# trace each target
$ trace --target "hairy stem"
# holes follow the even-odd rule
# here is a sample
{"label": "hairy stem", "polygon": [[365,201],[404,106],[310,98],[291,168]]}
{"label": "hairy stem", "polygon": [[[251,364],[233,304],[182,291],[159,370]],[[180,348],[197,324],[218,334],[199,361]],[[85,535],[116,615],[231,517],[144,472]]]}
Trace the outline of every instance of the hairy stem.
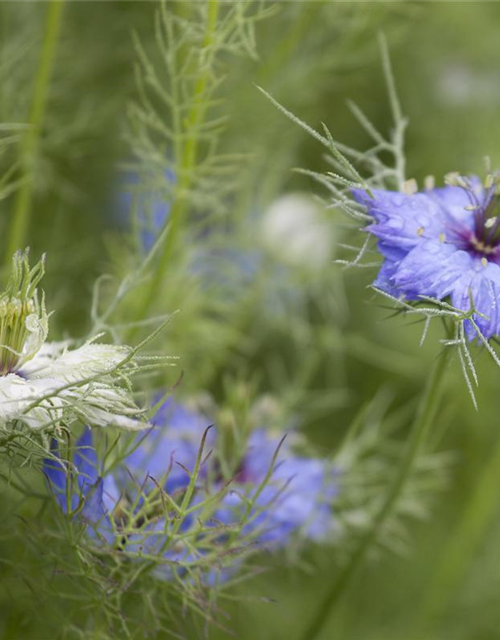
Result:
{"label": "hairy stem", "polygon": [[[176,196],[171,208],[167,224],[168,228],[159,262],[148,290],[141,311],[140,319],[145,318],[161,290],[164,278],[175,247],[189,201],[189,192],[192,185],[193,173],[198,157],[198,130],[203,121],[207,106],[204,97],[212,71],[211,66],[211,60],[206,56],[213,56],[213,45],[219,11],[219,0],[208,0],[207,19],[203,50],[205,59],[199,61],[205,68],[205,72],[200,75],[195,84],[193,92],[193,104],[183,126],[185,142],[178,151],[178,168],[176,192]],[[129,339],[133,338],[134,330]]]}
{"label": "hairy stem", "polygon": [[349,562],[339,574],[326,595],[315,616],[301,637],[305,640],[319,640],[320,634],[327,622],[330,615],[340,599],[345,589],[362,564],[371,546],[376,540],[381,529],[392,512],[410,477],[418,456],[424,445],[430,428],[433,423],[437,413],[442,392],[444,376],[448,360],[448,355],[446,351],[441,354],[436,362],[428,379],[425,391],[420,402],[407,445],[392,483],[380,507],[375,516],[371,527],[360,539]]}
{"label": "hairy stem", "polygon": [[20,159],[25,178],[17,194],[15,202],[12,222],[7,245],[6,258],[9,262],[16,250],[24,248],[32,208],[35,163],[38,146],[44,119],[53,66],[55,51],[60,31],[64,0],[51,0],[46,12],[45,34],[40,55],[33,96],[30,109],[28,122],[30,126],[23,137],[20,146]]}

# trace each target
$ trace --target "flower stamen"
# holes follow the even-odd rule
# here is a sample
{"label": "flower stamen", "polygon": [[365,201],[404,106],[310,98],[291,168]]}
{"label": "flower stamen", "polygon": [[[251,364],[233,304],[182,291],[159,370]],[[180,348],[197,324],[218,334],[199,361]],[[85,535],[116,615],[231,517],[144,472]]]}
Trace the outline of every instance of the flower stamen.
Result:
{"label": "flower stamen", "polygon": [[28,258],[28,251],[18,252],[13,257],[11,271],[5,292],[0,293],[0,376],[15,372],[19,366],[33,357],[46,336],[48,327],[47,316],[43,302],[39,303],[36,288],[44,273],[44,257],[30,270]]}

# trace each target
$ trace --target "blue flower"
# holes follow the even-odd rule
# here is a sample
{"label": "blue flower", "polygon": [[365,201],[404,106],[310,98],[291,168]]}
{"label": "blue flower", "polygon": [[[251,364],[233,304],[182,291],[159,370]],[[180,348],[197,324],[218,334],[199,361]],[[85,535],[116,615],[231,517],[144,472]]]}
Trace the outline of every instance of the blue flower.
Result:
{"label": "blue flower", "polygon": [[[483,186],[476,177],[464,178],[455,176],[451,185],[409,195],[397,192],[374,190],[372,199],[364,190],[353,190],[355,200],[364,205],[375,221],[366,229],[378,238],[378,247],[385,260],[373,285],[394,296],[414,300],[423,295],[441,300],[449,298],[453,307],[468,312],[471,308],[471,298],[478,313],[472,316],[485,338],[500,334],[500,217],[500,201],[497,192],[498,184]],[[466,320],[466,330],[470,340],[477,335],[471,323]]]}
{"label": "blue flower", "polygon": [[[242,526],[244,536],[249,535],[252,541],[276,548],[285,546],[293,533],[301,531],[305,537],[314,540],[324,539],[331,533],[334,521],[331,506],[336,490],[335,473],[324,460],[296,455],[286,440],[280,448],[280,438],[261,428],[253,431],[236,473],[224,495],[224,489],[229,479],[222,476],[217,454],[217,440],[215,430],[207,431],[208,420],[200,414],[168,399],[158,410],[150,430],[137,436],[134,449],[113,472],[101,476],[90,429],[85,429],[78,442],[71,466],[73,472],[68,473],[59,458],[58,449],[54,448],[55,459],[46,460],[45,472],[62,511],[76,518],[83,519],[92,535],[111,542],[114,538],[113,531],[119,532],[122,524],[126,525],[127,535],[118,541],[132,553],[148,552],[162,555],[168,564],[158,571],[159,577],[170,578],[172,574],[169,562],[181,563],[183,567],[199,564],[205,554],[203,536],[223,543],[231,528]],[[204,534],[200,527],[201,511],[192,513],[176,526],[176,519],[162,512],[145,514],[143,510],[147,493],[160,486],[175,500],[184,493],[190,482],[204,434],[206,434],[203,464],[197,477],[191,507],[220,492],[222,497],[212,516],[208,515]],[[207,573],[206,580],[223,580],[229,576],[231,569]],[[183,545],[182,536],[188,532],[195,551]],[[166,532],[181,536],[167,546]],[[213,455],[208,457],[209,451],[214,449]]]}
{"label": "blue flower", "polygon": [[[287,438],[279,449],[281,437],[270,433],[268,429],[260,428],[252,432],[236,473],[229,485],[229,490],[214,515],[214,519],[224,525],[236,526],[247,517],[243,533],[254,533],[257,541],[275,546],[285,546],[291,534],[300,530],[304,536],[313,540],[321,540],[330,534],[334,523],[331,504],[336,492],[336,478],[332,467],[324,460],[296,455]],[[170,468],[166,482],[162,482],[168,491],[186,487],[190,477],[182,467],[192,471],[208,421],[199,414],[181,405],[168,401],[160,409],[154,420],[155,427],[126,462],[127,466],[138,479],[146,473],[160,482]],[[218,473],[216,432],[210,431],[207,438],[206,450],[215,449],[211,469],[203,468],[199,477],[210,479],[213,491],[221,490],[227,480]],[[250,514],[245,514],[247,500],[253,501],[253,507]],[[258,490],[270,470],[270,479],[263,488]],[[171,465],[172,460],[179,464]]]}
{"label": "blue flower", "polygon": [[[153,427],[146,432],[137,436],[137,446],[133,452],[127,456],[123,465],[134,478],[138,485],[142,485],[148,477],[152,477],[170,494],[187,487],[198,455],[203,435],[209,424],[205,417],[170,399],[163,403],[152,420]],[[208,432],[205,447],[207,452],[214,443],[214,433]]]}
{"label": "blue flower", "polygon": [[[153,427],[138,435],[133,449],[113,472],[103,475],[99,473],[99,465],[91,431],[87,426],[76,443],[73,459],[63,465],[57,444],[53,442],[52,451],[55,457],[45,460],[43,469],[53,493],[63,512],[85,522],[89,530],[110,541],[112,537],[111,518],[122,517],[120,500],[124,498],[128,502],[125,512],[134,503],[134,513],[140,514],[147,493],[159,486],[175,498],[177,493],[186,489],[195,465],[203,435],[208,426],[205,418],[181,405],[168,400],[160,408],[152,421]],[[134,550],[141,546],[160,548],[164,543],[165,517],[153,514],[143,531],[129,537],[127,545]],[[184,532],[193,522],[193,516],[187,516],[179,530]],[[213,442],[213,436],[208,432],[205,443],[206,451]],[[195,496],[193,503],[201,498]]]}
{"label": "blue flower", "polygon": [[98,472],[98,464],[96,451],[93,445],[91,428],[86,427],[76,444],[73,460],[66,464],[70,467],[66,469],[61,460],[57,443],[53,441],[52,448],[53,458],[47,458],[44,462],[43,470],[57,501],[63,512],[83,521],[88,525],[89,533],[96,533],[109,541],[112,536],[108,514],[117,502],[118,498],[118,493],[113,476],[102,478]]}
{"label": "blue flower", "polygon": [[[254,503],[248,521],[244,526],[243,533],[257,532],[257,540],[275,548],[285,546],[293,533],[301,531],[303,536],[315,541],[326,539],[332,531],[334,525],[332,502],[336,492],[336,482],[334,470],[325,460],[295,455],[286,438],[279,449],[281,439],[262,427],[251,432],[247,449],[233,483],[216,517],[226,524],[236,524],[240,522],[248,500]],[[260,491],[259,487],[271,469],[270,479]]]}

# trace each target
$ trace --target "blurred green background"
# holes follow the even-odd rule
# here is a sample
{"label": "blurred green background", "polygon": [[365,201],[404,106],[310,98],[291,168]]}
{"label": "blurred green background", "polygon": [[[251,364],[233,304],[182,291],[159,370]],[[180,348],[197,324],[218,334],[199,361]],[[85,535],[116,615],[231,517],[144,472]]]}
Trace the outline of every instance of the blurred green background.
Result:
{"label": "blurred green background", "polygon": [[[409,174],[421,182],[426,174],[435,174],[438,182],[449,171],[482,173],[485,154],[497,167],[500,156],[500,54],[498,38],[500,4],[493,2],[277,2],[273,13],[255,25],[256,57],[221,55],[226,76],[218,94],[225,100],[216,110],[230,119],[219,143],[222,152],[246,154],[240,185],[214,224],[231,224],[253,210],[255,218],[281,193],[300,190],[325,195],[315,182],[290,170],[295,167],[326,170],[320,145],[276,110],[254,87],[260,85],[313,128],[325,122],[337,140],[365,149],[369,141],[346,107],[346,99],[354,99],[382,132],[391,125],[377,42],[379,30],[387,36],[402,107],[409,120],[407,152]],[[48,251],[48,274],[44,285],[50,309],[56,310],[51,325],[52,339],[88,333],[92,286],[99,274],[119,271],[133,264],[121,250],[129,243],[127,227],[116,211],[116,193],[120,186],[119,165],[130,157],[131,149],[124,133],[129,104],[138,97],[134,76],[137,55],[132,43],[133,31],[155,59],[154,20],[157,2],[82,2],[66,1],[34,172],[32,211],[27,242],[35,255]],[[264,305],[237,311],[248,330],[245,343],[229,340],[222,362],[200,373],[196,363],[213,358],[217,346],[200,342],[196,311],[168,331],[161,349],[182,357],[186,388],[222,396],[225,377],[259,378],[259,388],[284,398],[289,384],[300,385],[299,375],[309,349],[321,350],[323,362],[305,385],[301,416],[304,432],[325,452],[331,452],[360,408],[382,388],[392,394],[392,408],[413,406],[439,349],[437,329],[419,348],[420,327],[389,312],[369,288],[374,270],[347,270],[333,263],[320,273],[293,274],[296,289],[307,292],[307,311],[302,318],[285,318]],[[478,412],[473,409],[456,360],[453,364],[444,404],[435,431],[439,449],[455,453],[449,490],[437,496],[429,519],[411,526],[411,539],[406,558],[387,552],[369,563],[352,585],[323,635],[324,640],[492,640],[500,637],[500,615],[498,606],[500,513],[495,512],[471,552],[472,564],[468,565],[445,616],[433,631],[421,631],[417,621],[439,559],[452,539],[464,510],[498,441],[498,393],[500,373],[483,353],[475,353],[479,373]],[[335,575],[338,559],[323,549],[306,550],[300,566],[283,568],[281,559],[268,559],[275,568],[241,587],[237,603],[222,603],[235,637],[245,640],[297,639]],[[0,2],[0,122],[28,122],[31,97],[46,26],[47,2]],[[7,588],[0,599],[0,638],[52,638],[58,624],[25,612]],[[18,191],[14,191],[0,201],[2,264],[7,264],[7,240]],[[19,142],[13,141],[0,158],[3,174],[15,164]],[[183,290],[174,285],[168,309],[183,308]],[[341,238],[344,222],[339,213],[330,211],[333,231]],[[252,249],[253,234],[243,234],[246,251]],[[215,629],[210,638],[232,637]],[[183,11],[179,3],[169,3],[173,11]],[[315,399],[320,397],[326,409],[315,407]]]}

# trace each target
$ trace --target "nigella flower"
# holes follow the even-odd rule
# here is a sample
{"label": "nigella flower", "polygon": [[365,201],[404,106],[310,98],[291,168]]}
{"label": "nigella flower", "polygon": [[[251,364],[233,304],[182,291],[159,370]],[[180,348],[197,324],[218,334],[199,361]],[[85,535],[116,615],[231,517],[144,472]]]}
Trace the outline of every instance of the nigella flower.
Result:
{"label": "nigella flower", "polygon": [[[217,439],[214,432],[207,432],[207,420],[199,413],[170,400],[162,406],[153,420],[153,428],[137,437],[136,446],[112,472],[100,477],[96,471],[98,467],[89,430],[85,431],[77,446],[77,453],[72,462],[77,474],[77,480],[68,485],[67,474],[63,467],[48,459],[45,470],[61,507],[68,514],[68,486],[70,490],[69,504],[75,513],[91,522],[101,536],[108,535],[110,519],[115,519],[115,531],[126,531],[126,549],[134,551],[146,548],[149,553],[160,553],[166,560],[191,564],[203,558],[205,551],[203,536],[223,541],[230,532],[240,529],[244,538],[274,548],[286,546],[292,534],[301,532],[305,538],[317,541],[327,539],[333,528],[332,502],[336,492],[336,479],[332,468],[324,460],[296,455],[290,445],[279,437],[262,428],[253,431],[233,478],[223,478],[217,456]],[[195,487],[190,506],[200,505],[200,512],[194,511],[180,522],[175,511],[166,510],[163,500],[150,501],[147,493],[158,494],[159,486],[171,500],[180,502],[192,481],[201,442],[205,435],[204,461],[195,478]],[[182,537],[193,528],[197,528],[189,549],[182,543]],[[221,497],[207,515],[202,507],[216,495]],[[200,533],[200,524],[206,516],[204,533]],[[171,544],[165,545],[170,534]],[[88,455],[79,453],[82,448]]]}
{"label": "nigella flower", "polygon": [[29,266],[27,253],[18,252],[13,258],[12,269],[6,290],[0,294],[0,429],[18,422],[36,429],[72,424],[76,419],[95,426],[115,425],[126,428],[142,428],[147,425],[141,420],[142,410],[137,407],[127,390],[119,386],[120,376],[132,373],[135,366],[130,349],[122,346],[88,343],[72,350],[70,342],[47,343],[48,316],[45,310],[44,299],[40,300],[36,288],[44,272],[43,258],[32,270]]}
{"label": "nigella flower", "polygon": [[[332,502],[336,494],[337,486],[334,470],[325,460],[297,455],[288,441],[264,428],[257,428],[250,434],[247,449],[229,491],[216,515],[224,524],[236,524],[242,520],[242,513],[249,501],[253,504],[248,522],[244,522],[243,533],[258,533],[257,540],[273,548],[284,547],[292,534],[300,532],[304,538],[316,541],[326,540],[333,531],[334,523],[332,511]],[[269,471],[270,476],[267,482],[259,489]]]}
{"label": "nigella flower", "polygon": [[[111,539],[111,520],[115,521],[115,532],[126,532],[126,540],[121,540],[120,544],[126,544],[128,550],[146,546],[150,551],[161,547],[170,528],[166,521],[158,491],[159,486],[175,499],[182,495],[189,483],[207,425],[205,419],[200,415],[179,404],[168,401],[160,407],[149,428],[138,435],[130,451],[111,472],[102,474],[91,430],[87,426],[75,445],[75,452],[71,459],[63,465],[57,443],[53,442],[52,457],[45,460],[43,469],[58,503],[63,512],[83,521],[102,538]],[[193,522],[193,517],[187,517],[179,529],[184,532]],[[157,495],[153,510],[148,500],[148,493]],[[170,558],[176,555],[174,550],[168,549],[165,554]],[[213,439],[207,433],[206,446],[213,444]],[[176,526],[174,517],[170,525]],[[148,521],[144,528],[146,513]]]}
{"label": "nigella flower", "polygon": [[[201,469],[199,487],[203,478],[211,484],[213,492],[219,490],[228,482],[228,490],[214,514],[213,519],[224,525],[234,526],[243,523],[245,533],[254,533],[258,541],[284,546],[292,533],[300,531],[310,539],[319,540],[331,533],[333,525],[331,503],[336,491],[336,480],[332,468],[323,460],[296,455],[288,438],[280,445],[282,435],[273,434],[267,429],[259,428],[252,431],[233,478],[222,477],[217,459],[219,454],[216,431],[208,433],[206,447],[213,452],[210,461]],[[172,492],[187,487],[190,477],[186,470],[192,472],[199,450],[200,442],[209,421],[197,412],[168,400],[153,420],[155,426],[125,463],[139,481],[147,475],[161,479],[169,471],[163,486]],[[246,512],[249,502],[254,502],[250,512]]]}
{"label": "nigella flower", "polygon": [[[374,286],[396,297],[417,300],[422,296],[443,300],[449,298],[453,307],[467,312],[471,310],[471,302],[476,312],[472,316],[485,338],[500,334],[500,223],[499,176],[489,176],[484,185],[476,177],[466,178],[453,174],[449,178],[447,186],[410,194],[373,189],[373,198],[363,190],[354,190],[353,195],[358,202],[364,205],[375,221],[366,229],[378,238],[378,245],[384,260]],[[466,330],[470,340],[477,335],[470,322],[466,320]]]}

